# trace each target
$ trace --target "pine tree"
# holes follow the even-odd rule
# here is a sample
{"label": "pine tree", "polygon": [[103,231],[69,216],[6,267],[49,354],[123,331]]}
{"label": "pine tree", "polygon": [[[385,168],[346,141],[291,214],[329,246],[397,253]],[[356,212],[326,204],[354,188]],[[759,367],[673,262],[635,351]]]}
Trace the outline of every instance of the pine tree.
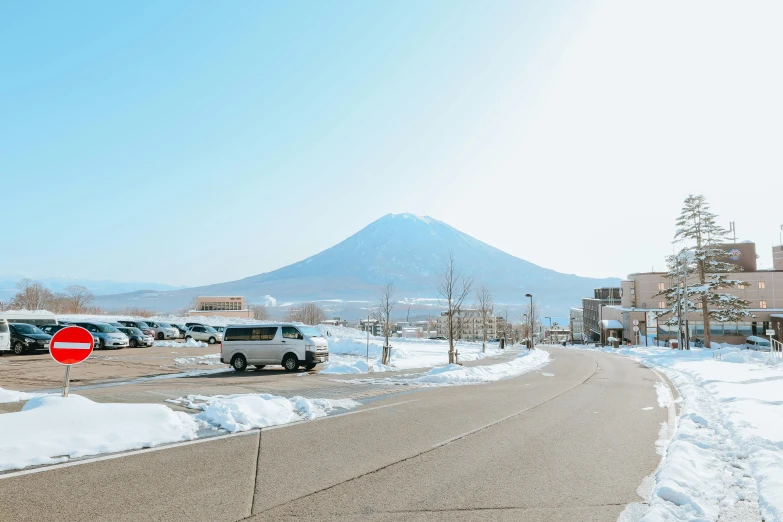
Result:
{"label": "pine tree", "polygon": [[674,315],[665,323],[680,325],[690,310],[696,310],[701,305],[704,324],[705,346],[711,348],[710,322],[714,320],[720,322],[739,321],[746,316],[751,316],[748,302],[736,296],[718,291],[725,288],[743,285],[742,281],[728,279],[725,274],[738,271],[739,266],[723,261],[727,254],[720,245],[728,239],[728,231],[716,224],[717,216],[710,211],[710,207],[703,195],[690,195],[686,198],[681,214],[676,222],[678,228],[675,234],[675,241],[685,241],[686,245],[680,252],[668,258],[669,276],[675,283],[668,289],[658,294],[665,296],[670,309],[666,312]]}

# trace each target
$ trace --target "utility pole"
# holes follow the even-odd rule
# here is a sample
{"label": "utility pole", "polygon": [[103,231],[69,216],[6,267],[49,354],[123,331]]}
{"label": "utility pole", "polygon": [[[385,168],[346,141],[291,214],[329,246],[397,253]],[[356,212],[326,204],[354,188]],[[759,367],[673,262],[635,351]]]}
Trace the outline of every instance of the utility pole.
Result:
{"label": "utility pole", "polygon": [[369,368],[369,330],[370,314],[368,313],[367,323],[365,328],[367,333],[366,340],[366,361]]}

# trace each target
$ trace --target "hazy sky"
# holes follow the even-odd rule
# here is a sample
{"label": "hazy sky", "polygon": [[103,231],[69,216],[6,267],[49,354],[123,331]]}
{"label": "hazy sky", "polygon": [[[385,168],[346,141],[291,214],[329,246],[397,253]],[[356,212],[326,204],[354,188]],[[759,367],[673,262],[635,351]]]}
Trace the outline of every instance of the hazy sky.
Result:
{"label": "hazy sky", "polygon": [[736,220],[739,238],[757,241],[761,267],[771,266],[770,245],[777,243],[782,223],[783,124],[782,10],[780,2],[605,2],[474,1],[172,2],[6,2],[0,5],[0,172],[4,230],[0,252],[0,275],[60,276],[191,285],[225,281],[272,270],[326,249],[388,212],[426,213],[509,253],[547,267],[578,275],[623,277],[629,272],[663,268],[681,202],[689,192],[704,192],[725,225]]}

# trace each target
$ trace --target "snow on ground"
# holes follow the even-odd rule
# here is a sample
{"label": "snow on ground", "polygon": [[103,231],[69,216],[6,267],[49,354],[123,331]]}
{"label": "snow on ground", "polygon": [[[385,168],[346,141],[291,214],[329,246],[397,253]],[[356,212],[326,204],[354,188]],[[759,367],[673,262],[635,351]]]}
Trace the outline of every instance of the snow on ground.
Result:
{"label": "snow on ground", "polygon": [[401,384],[413,384],[429,386],[448,386],[492,382],[507,378],[517,376],[541,368],[550,362],[550,357],[548,352],[541,350],[523,351],[513,359],[507,362],[489,365],[467,367],[455,364],[450,364],[434,368],[424,373],[418,373],[384,378],[362,379],[351,380],[345,382],[360,383]]}
{"label": "snow on ground", "polygon": [[[392,347],[390,367],[381,368],[379,361],[385,341],[383,337],[369,336],[369,351],[370,365],[377,371],[400,370],[441,366],[448,363],[448,341],[434,340],[422,338],[409,338],[393,337],[388,340]],[[321,373],[367,373],[368,365],[364,359],[367,355],[368,347],[367,334],[355,328],[318,325],[318,329],[327,340],[329,345],[330,361],[324,367]],[[459,362],[465,362],[502,354],[497,344],[487,343],[486,352],[482,353],[482,344],[478,342],[464,342],[457,342],[455,347],[459,354]],[[355,356],[354,362],[344,358],[333,357],[334,355]]]}
{"label": "snow on ground", "polygon": [[212,365],[223,364],[220,360],[220,353],[213,354],[209,354],[200,356],[183,357],[175,358],[174,360],[175,364],[180,365]]}
{"label": "snow on ground", "polygon": [[14,402],[25,401],[35,397],[40,394],[34,394],[22,392],[0,388],[0,403],[9,403]]}
{"label": "snow on ground", "polygon": [[30,399],[20,412],[0,414],[0,430],[3,440],[0,450],[0,470],[16,469],[34,465],[51,464],[78,457],[154,446],[165,443],[192,439],[196,438],[198,423],[188,414],[173,411],[166,406],[149,404],[99,404],[77,395],[71,395],[66,398],[56,395],[48,395]]}
{"label": "snow on ground", "polygon": [[209,344],[204,342],[198,341],[191,338],[186,341],[182,342],[170,341],[154,341],[153,346],[160,347],[192,348],[204,348],[209,346]]}
{"label": "snow on ground", "polygon": [[369,362],[363,357],[359,356],[334,354],[330,353],[329,361],[319,373],[326,374],[358,374],[371,372],[375,373],[380,372],[394,371],[395,368],[381,364],[380,358],[371,359]]}
{"label": "snow on ground", "polygon": [[261,428],[323,417],[336,410],[348,410],[357,407],[359,403],[350,399],[331,400],[327,399],[308,399],[298,396],[290,399],[268,394],[239,394],[223,396],[208,396],[192,395],[167,401],[201,411],[196,418],[213,426],[231,432],[244,431],[255,428]]}
{"label": "snow on ground", "polygon": [[[783,522],[783,359],[768,353],[747,351],[737,347],[711,349],[673,350],[665,348],[630,347],[620,349],[594,348],[631,357],[665,374],[678,389],[681,413],[672,439],[658,442],[663,459],[655,475],[655,483],[649,494],[649,508],[635,516],[630,516],[631,508],[622,520],[667,521],[696,520],[760,520]],[[657,384],[659,405],[667,406],[672,399],[663,385]]]}

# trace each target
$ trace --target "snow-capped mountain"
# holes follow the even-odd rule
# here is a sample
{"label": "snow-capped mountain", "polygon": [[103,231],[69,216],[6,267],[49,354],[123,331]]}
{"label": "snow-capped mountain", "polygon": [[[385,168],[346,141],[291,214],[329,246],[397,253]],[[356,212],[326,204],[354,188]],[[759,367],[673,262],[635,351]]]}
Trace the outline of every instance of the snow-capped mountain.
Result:
{"label": "snow-capped mountain", "polygon": [[395,281],[398,299],[410,302],[429,300],[430,306],[435,306],[437,276],[451,250],[460,271],[473,277],[477,285],[486,285],[493,293],[497,303],[526,303],[525,293],[533,293],[549,314],[566,315],[569,307],[581,305],[581,298],[592,294],[593,288],[620,284],[618,279],[595,279],[560,273],[517,258],[459,231],[445,223],[429,217],[420,217],[409,214],[389,214],[377,220],[337,245],[304,260],[273,271],[235,281],[174,291],[138,292],[99,297],[96,303],[106,308],[119,308],[130,305],[165,311],[181,309],[197,295],[244,295],[251,303],[287,303],[313,300],[332,301],[328,308],[331,313],[358,316],[362,313],[350,313],[351,306],[337,304],[352,301],[374,301],[380,285],[390,281]]}

